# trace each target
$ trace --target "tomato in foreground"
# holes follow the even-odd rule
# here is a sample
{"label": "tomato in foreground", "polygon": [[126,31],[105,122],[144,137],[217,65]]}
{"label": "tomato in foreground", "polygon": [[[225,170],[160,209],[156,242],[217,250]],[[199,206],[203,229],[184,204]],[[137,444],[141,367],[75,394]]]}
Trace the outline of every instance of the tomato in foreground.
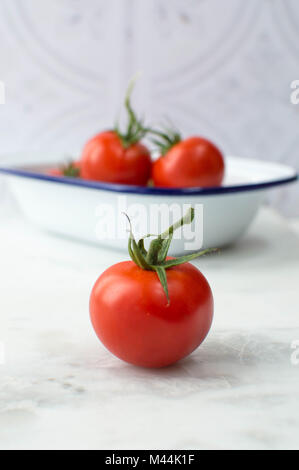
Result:
{"label": "tomato in foreground", "polygon": [[134,86],[134,80],[129,85],[125,102],[125,106],[128,113],[128,125],[125,133],[121,133],[117,126],[114,130],[105,131],[98,134],[87,142],[83,150],[81,160],[81,174],[82,178],[99,181],[131,185],[138,185],[145,186],[150,178],[151,172],[151,156],[149,150],[140,141],[148,131],[144,127],[142,121],[137,119],[136,115],[132,108],[130,101],[130,97]]}
{"label": "tomato in foreground", "polygon": [[174,363],[188,355],[202,343],[210,328],[213,316],[213,298],[210,286],[201,272],[188,261],[210,250],[185,256],[175,259],[166,256],[174,231],[185,223],[190,223],[195,215],[192,208],[184,217],[156,239],[152,241],[148,252],[144,249],[143,238],[137,244],[131,232],[129,243],[129,250],[132,260],[116,264],[106,270],[98,279],[93,288],[90,299],[90,316],[96,334],[109,351],[121,359],[136,366],[151,367],[163,367]]}
{"label": "tomato in foreground", "polygon": [[174,141],[169,141],[168,145],[162,145],[162,155],[153,163],[152,174],[152,178],[155,186],[162,187],[209,187],[221,185],[224,175],[224,159],[222,154],[218,148],[210,141],[201,137],[192,137],[182,140],[176,135]]}

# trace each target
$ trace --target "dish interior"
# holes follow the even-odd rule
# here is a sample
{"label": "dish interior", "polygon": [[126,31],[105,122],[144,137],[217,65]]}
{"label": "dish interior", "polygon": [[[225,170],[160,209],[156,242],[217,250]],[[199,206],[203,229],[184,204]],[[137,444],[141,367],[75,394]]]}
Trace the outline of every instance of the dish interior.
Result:
{"label": "dish interior", "polygon": [[[41,154],[35,155],[30,154],[31,160],[29,159],[29,155],[23,155],[17,154],[5,159],[11,163],[5,166],[0,166],[0,172],[31,178],[57,181],[81,186],[125,192],[139,192],[145,194],[165,193],[166,194],[192,194],[196,193],[209,194],[242,190],[261,189],[264,187],[287,183],[297,179],[297,175],[295,170],[287,166],[280,164],[258,160],[229,156],[226,157],[226,169],[224,181],[221,187],[209,188],[164,188],[138,187],[100,182],[90,181],[79,179],[53,176],[49,175],[49,170],[55,167],[59,167],[63,161],[64,164],[66,159],[42,155]],[[31,164],[16,165],[17,161],[31,161]],[[42,160],[49,163],[34,163]]]}

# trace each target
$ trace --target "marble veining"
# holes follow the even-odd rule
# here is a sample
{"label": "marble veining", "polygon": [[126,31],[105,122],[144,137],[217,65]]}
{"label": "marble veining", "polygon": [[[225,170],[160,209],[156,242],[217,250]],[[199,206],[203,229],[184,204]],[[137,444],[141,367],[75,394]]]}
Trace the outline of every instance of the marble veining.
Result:
{"label": "marble veining", "polygon": [[299,365],[291,362],[292,342],[299,339],[298,303],[299,235],[288,222],[271,209],[262,209],[247,235],[235,246],[222,251],[219,255],[207,257],[195,262],[208,278],[215,296],[215,317],[210,334],[201,347],[188,358],[169,368],[158,370],[135,368],[113,357],[97,340],[90,324],[88,310],[88,296],[95,279],[110,264],[125,259],[125,255],[62,239],[38,231],[22,219],[9,198],[0,210],[1,271],[2,275],[0,302],[0,340],[5,344],[5,362],[0,365],[0,449],[7,449],[73,449],[160,448],[279,449],[298,448],[298,403]]}

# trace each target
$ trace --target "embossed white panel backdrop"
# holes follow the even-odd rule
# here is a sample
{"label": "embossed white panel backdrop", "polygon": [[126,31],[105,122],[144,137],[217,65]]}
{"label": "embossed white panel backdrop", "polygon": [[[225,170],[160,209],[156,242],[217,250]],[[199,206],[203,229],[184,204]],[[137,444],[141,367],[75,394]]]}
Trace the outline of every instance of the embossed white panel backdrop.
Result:
{"label": "embossed white panel backdrop", "polygon": [[[268,160],[283,161],[299,168],[299,107],[290,103],[290,83],[299,77],[299,0],[109,0],[0,0],[0,79],[6,83],[6,104],[0,106],[0,151],[41,150],[55,150],[67,153],[79,151],[86,139],[103,127],[111,126],[119,110],[128,79],[138,70],[143,72],[134,96],[136,107],[154,122],[167,115],[187,134],[200,133],[216,141],[225,152]],[[272,191],[269,195],[270,202],[288,215],[299,215],[299,191],[298,186]]]}

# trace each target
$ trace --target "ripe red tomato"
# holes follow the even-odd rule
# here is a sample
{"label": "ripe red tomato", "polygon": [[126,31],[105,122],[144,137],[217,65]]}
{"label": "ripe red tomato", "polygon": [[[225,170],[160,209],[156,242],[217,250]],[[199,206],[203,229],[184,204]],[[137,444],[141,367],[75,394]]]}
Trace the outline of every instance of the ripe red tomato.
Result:
{"label": "ripe red tomato", "polygon": [[102,342],[114,355],[134,365],[146,367],[162,367],[172,364],[191,353],[202,343],[210,328],[213,316],[213,297],[209,284],[201,272],[187,261],[206,253],[205,251],[177,258],[168,258],[167,254],[174,231],[186,223],[192,223],[195,211],[191,208],[187,214],[165,232],[152,241],[147,252],[142,239],[136,242],[131,231],[128,248],[132,261],[127,261],[116,264],[106,270],[97,280],[92,290],[90,298],[90,313],[92,324],[97,335]]}
{"label": "ripe red tomato", "polygon": [[146,367],[161,367],[169,365],[188,355],[200,345],[206,336],[211,326],[213,314],[213,299],[211,290],[207,281],[198,269],[189,263],[167,269],[167,276],[170,304],[168,304],[162,286],[155,272],[143,270],[132,261],[125,261],[112,266],[103,273],[96,282],[90,298],[90,313],[93,326],[97,335],[108,350],[118,357],[134,365]]}
{"label": "ripe red tomato", "polygon": [[93,180],[132,185],[146,185],[149,179],[151,172],[151,158],[150,153],[146,147],[139,142],[134,143],[126,147],[115,131],[106,131],[97,135],[86,144],[83,151],[81,161],[81,174],[82,178]]}
{"label": "ripe red tomato", "polygon": [[61,167],[57,168],[52,168],[52,169],[48,171],[48,174],[52,176],[60,176],[73,177],[77,178],[80,177],[81,165],[81,163],[77,161],[78,162],[72,162],[66,165],[62,165]]}
{"label": "ripe red tomato", "polygon": [[48,172],[49,175],[52,176],[63,176],[63,171],[61,169],[57,168],[52,168],[54,169],[50,169]]}
{"label": "ripe red tomato", "polygon": [[152,178],[155,186],[162,187],[206,187],[217,186],[222,183],[224,175],[224,160],[222,154],[216,146],[206,139],[199,137],[191,137],[175,144],[164,155],[160,157],[153,163],[152,172]]}

